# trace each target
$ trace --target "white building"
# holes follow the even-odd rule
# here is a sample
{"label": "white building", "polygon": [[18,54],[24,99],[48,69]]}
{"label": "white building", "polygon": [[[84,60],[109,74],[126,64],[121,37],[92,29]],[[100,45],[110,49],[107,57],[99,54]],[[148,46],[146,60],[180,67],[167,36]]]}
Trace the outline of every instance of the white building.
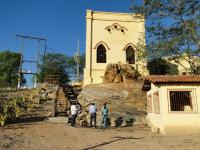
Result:
{"label": "white building", "polygon": [[190,56],[190,57],[189,59],[186,53],[184,53],[180,56],[176,56],[176,55],[164,57],[162,59],[168,62],[169,70],[168,69],[168,74],[175,74],[184,75],[188,74],[187,75],[191,74],[192,70],[191,72],[191,67],[189,61],[190,60],[192,62],[196,62],[194,63],[200,65],[200,60],[199,56]]}
{"label": "white building", "polygon": [[151,76],[147,76],[145,80],[144,88],[149,90],[147,93],[147,106],[148,118],[152,128],[159,128],[160,132],[163,133],[174,132],[176,131],[184,133],[187,132],[193,132],[200,131],[200,75],[196,76],[192,75],[153,75]]}

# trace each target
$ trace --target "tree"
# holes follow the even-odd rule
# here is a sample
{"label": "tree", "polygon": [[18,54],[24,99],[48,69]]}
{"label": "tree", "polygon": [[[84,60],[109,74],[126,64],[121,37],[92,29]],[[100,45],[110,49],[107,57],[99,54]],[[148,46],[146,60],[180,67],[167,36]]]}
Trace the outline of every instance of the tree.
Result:
{"label": "tree", "polygon": [[67,80],[68,82],[69,80],[67,72],[68,66],[68,62],[69,58],[66,55],[58,53],[47,53],[45,57],[45,64],[43,60],[40,62],[39,67],[40,73],[39,71],[38,79],[40,82],[48,75],[60,75],[60,83],[62,84],[66,84]]}
{"label": "tree", "polygon": [[[83,70],[85,66],[85,54],[81,54],[79,58],[79,65],[80,75],[83,75]],[[68,63],[69,65],[72,69],[75,74],[77,68],[76,67],[77,65],[75,60],[74,57],[69,57]]]}
{"label": "tree", "polygon": [[154,59],[149,62],[147,67],[149,71],[150,75],[162,75],[171,74],[170,70],[171,68],[175,69],[172,71],[176,73],[177,71],[177,67],[175,65],[171,64],[165,60],[164,60],[160,58],[156,59]]}
{"label": "tree", "polygon": [[[164,56],[169,56],[182,66],[185,67],[182,63],[181,59],[186,61],[189,63],[192,74],[200,74],[200,60],[199,56],[200,52],[200,1],[198,0],[146,0],[139,2],[135,0],[131,8],[134,13],[138,14],[142,14],[146,21],[146,37],[148,54],[150,59],[160,58]],[[142,15],[138,15],[139,18]]]}
{"label": "tree", "polygon": [[18,73],[20,64],[20,60],[21,56],[19,53],[12,52],[8,50],[6,51],[0,52],[0,87],[16,87],[17,85],[18,77]]}

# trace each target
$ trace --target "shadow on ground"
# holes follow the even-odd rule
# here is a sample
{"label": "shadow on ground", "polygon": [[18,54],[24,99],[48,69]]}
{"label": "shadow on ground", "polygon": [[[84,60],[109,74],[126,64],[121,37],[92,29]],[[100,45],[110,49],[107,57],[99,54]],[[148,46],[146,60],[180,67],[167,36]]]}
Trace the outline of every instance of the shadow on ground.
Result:
{"label": "shadow on ground", "polygon": [[21,125],[32,125],[32,123],[33,123],[39,122],[44,121],[48,118],[45,116],[39,116],[35,117],[22,117],[15,119],[17,120],[12,121],[8,121],[6,126],[2,128],[5,129],[21,129],[25,127]]}
{"label": "shadow on ground", "polygon": [[123,140],[130,140],[131,139],[132,140],[143,139],[144,137],[135,138],[131,137],[123,137],[118,136],[114,137],[111,137],[116,140],[107,141],[109,142],[104,142],[100,144],[86,148],[82,149],[83,150],[88,150],[92,149],[106,145],[111,144],[111,143]]}
{"label": "shadow on ground", "polygon": [[17,118],[17,120],[13,123],[25,123],[34,122],[38,122],[46,120],[48,118],[45,116],[38,116],[36,117],[27,117]]}

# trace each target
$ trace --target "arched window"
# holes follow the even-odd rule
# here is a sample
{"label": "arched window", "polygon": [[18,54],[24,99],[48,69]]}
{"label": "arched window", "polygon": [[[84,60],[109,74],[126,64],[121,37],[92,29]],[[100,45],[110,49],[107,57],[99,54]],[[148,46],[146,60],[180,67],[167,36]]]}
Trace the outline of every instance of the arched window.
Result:
{"label": "arched window", "polygon": [[133,48],[131,47],[133,46],[128,46],[126,50],[126,61],[130,64],[135,64],[135,52]]}
{"label": "arched window", "polygon": [[97,47],[97,63],[106,63],[106,51],[105,47],[101,44]]}

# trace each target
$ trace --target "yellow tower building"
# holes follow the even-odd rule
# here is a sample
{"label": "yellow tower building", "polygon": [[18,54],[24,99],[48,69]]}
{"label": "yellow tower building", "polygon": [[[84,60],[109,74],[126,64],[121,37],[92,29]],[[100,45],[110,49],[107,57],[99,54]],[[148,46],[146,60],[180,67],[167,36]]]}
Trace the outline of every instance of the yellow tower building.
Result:
{"label": "yellow tower building", "polygon": [[[148,73],[146,66],[147,64],[146,57],[142,60],[137,60],[137,50],[136,45],[140,39],[145,37],[144,36],[145,30],[145,22],[143,18],[142,19],[135,16],[135,14],[129,13],[104,12],[87,10],[86,19],[86,65],[84,71],[84,85],[96,83],[100,83],[103,81],[103,77],[107,64],[112,63],[127,63],[132,65],[136,69],[144,76]],[[142,40],[145,41],[145,39]]]}

